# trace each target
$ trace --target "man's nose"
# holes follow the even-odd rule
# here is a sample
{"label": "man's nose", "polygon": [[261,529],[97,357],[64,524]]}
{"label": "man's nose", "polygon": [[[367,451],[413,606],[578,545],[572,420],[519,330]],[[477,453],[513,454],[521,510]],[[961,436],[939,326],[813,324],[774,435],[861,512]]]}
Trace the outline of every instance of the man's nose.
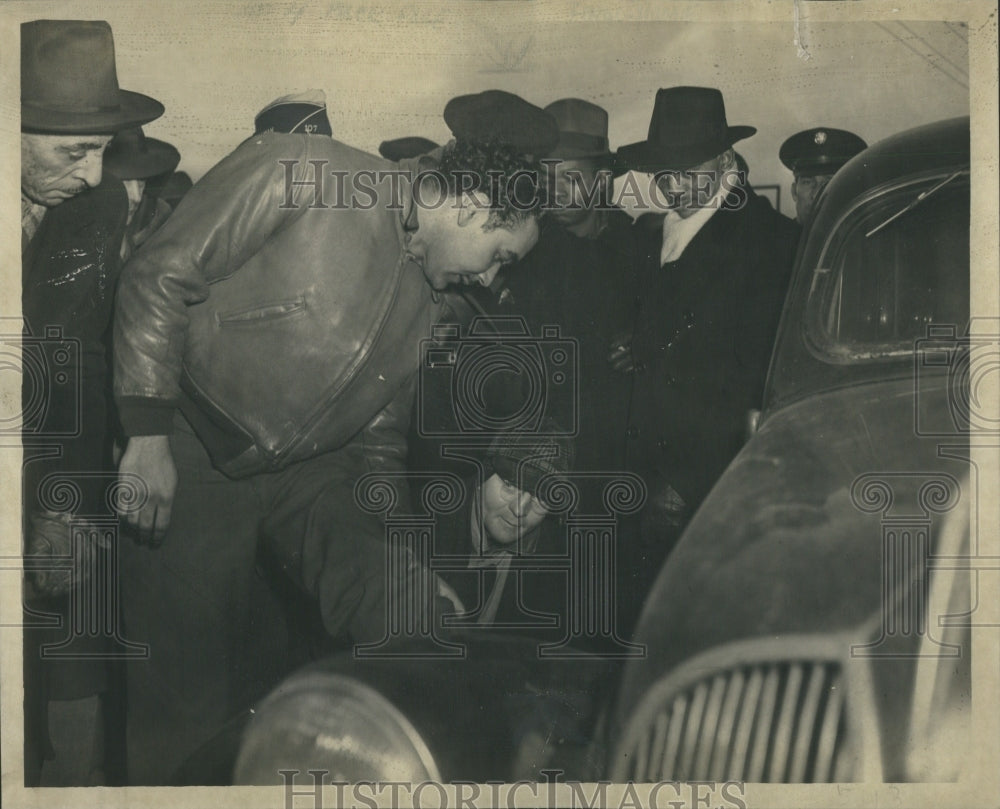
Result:
{"label": "man's nose", "polygon": [[103,164],[103,154],[95,150],[88,152],[86,156],[79,164],[75,173],[77,177],[86,183],[88,187],[93,188],[100,184],[102,178]]}
{"label": "man's nose", "polygon": [[530,507],[532,496],[529,492],[518,491],[511,504],[511,509],[516,516],[523,517],[527,512]]}

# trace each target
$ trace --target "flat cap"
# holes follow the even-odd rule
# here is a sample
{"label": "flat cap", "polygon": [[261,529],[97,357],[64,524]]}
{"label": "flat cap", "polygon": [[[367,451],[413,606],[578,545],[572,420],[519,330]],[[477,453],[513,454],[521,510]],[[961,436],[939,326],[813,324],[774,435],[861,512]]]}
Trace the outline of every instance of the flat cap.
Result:
{"label": "flat cap", "polygon": [[[522,489],[537,496],[541,494],[539,487],[544,478],[562,477],[572,470],[575,458],[575,452],[572,440],[564,435],[524,433],[513,429],[495,436],[487,454],[487,459],[495,473]],[[559,429],[550,423],[543,429],[554,430]]]}
{"label": "flat cap", "polygon": [[539,156],[549,153],[559,140],[559,131],[555,119],[542,109],[514,94],[499,90],[488,90],[480,93],[455,97],[448,102],[444,111],[444,119],[457,140],[480,141],[496,140],[505,142],[524,154]]}
{"label": "flat cap", "polygon": [[867,143],[859,136],[849,131],[826,127],[817,127],[797,133],[785,140],[779,151],[779,158],[784,165],[798,175],[806,176],[834,173],[856,155],[867,148]]}

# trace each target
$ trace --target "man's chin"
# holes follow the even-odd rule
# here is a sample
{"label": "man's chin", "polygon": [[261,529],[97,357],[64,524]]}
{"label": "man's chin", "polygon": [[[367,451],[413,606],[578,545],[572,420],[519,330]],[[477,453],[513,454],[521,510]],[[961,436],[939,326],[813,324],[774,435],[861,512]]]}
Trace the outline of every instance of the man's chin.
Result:
{"label": "man's chin", "polygon": [[40,203],[48,207],[53,207],[58,205],[67,200],[79,195],[84,189],[79,191],[71,192],[69,191],[57,190],[50,192]]}
{"label": "man's chin", "polygon": [[431,289],[437,292],[442,292],[447,289],[451,282],[447,274],[436,273],[428,271],[427,268],[421,265],[422,270],[426,280]]}
{"label": "man's chin", "polygon": [[35,204],[51,208],[60,204],[73,195],[63,192],[54,191],[41,195],[36,196],[28,195],[24,195]]}

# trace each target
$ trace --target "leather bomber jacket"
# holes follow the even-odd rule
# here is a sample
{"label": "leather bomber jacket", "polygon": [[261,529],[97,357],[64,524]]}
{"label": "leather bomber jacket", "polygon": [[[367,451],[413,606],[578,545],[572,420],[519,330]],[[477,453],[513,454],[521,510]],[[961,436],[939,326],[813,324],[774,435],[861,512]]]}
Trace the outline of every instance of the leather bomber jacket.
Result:
{"label": "leather bomber jacket", "polygon": [[[248,139],[200,180],[166,223],[128,263],[119,287],[115,328],[115,392],[126,434],[168,434],[175,409],[183,409],[220,470],[234,477],[280,468],[359,439],[374,467],[403,466],[407,426],[423,340],[443,310],[419,267],[405,256],[400,200],[410,187],[406,177],[375,183],[374,172],[415,168],[415,164],[392,164],[323,136],[269,133]],[[352,180],[361,173],[378,194],[362,191],[351,205]]]}

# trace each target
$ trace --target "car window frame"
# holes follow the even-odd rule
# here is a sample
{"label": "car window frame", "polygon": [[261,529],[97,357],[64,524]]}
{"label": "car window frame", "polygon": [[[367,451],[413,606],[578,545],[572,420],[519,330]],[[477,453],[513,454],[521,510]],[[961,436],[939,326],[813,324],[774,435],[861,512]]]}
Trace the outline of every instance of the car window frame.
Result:
{"label": "car window frame", "polygon": [[[840,283],[843,274],[834,271],[845,245],[856,236],[857,229],[865,222],[869,209],[881,199],[898,196],[902,209],[921,188],[930,187],[960,170],[966,189],[970,189],[971,173],[970,166],[953,167],[941,167],[895,179],[869,190],[854,200],[853,204],[837,219],[824,242],[815,266],[811,271],[807,270],[809,290],[802,310],[800,327],[802,342],[811,356],[828,365],[851,366],[909,361],[916,350],[916,340],[910,340],[904,345],[897,340],[880,343],[870,342],[858,343],[856,347],[830,337],[822,322],[834,300],[834,286]],[[905,194],[906,189],[911,189],[912,194]]]}

